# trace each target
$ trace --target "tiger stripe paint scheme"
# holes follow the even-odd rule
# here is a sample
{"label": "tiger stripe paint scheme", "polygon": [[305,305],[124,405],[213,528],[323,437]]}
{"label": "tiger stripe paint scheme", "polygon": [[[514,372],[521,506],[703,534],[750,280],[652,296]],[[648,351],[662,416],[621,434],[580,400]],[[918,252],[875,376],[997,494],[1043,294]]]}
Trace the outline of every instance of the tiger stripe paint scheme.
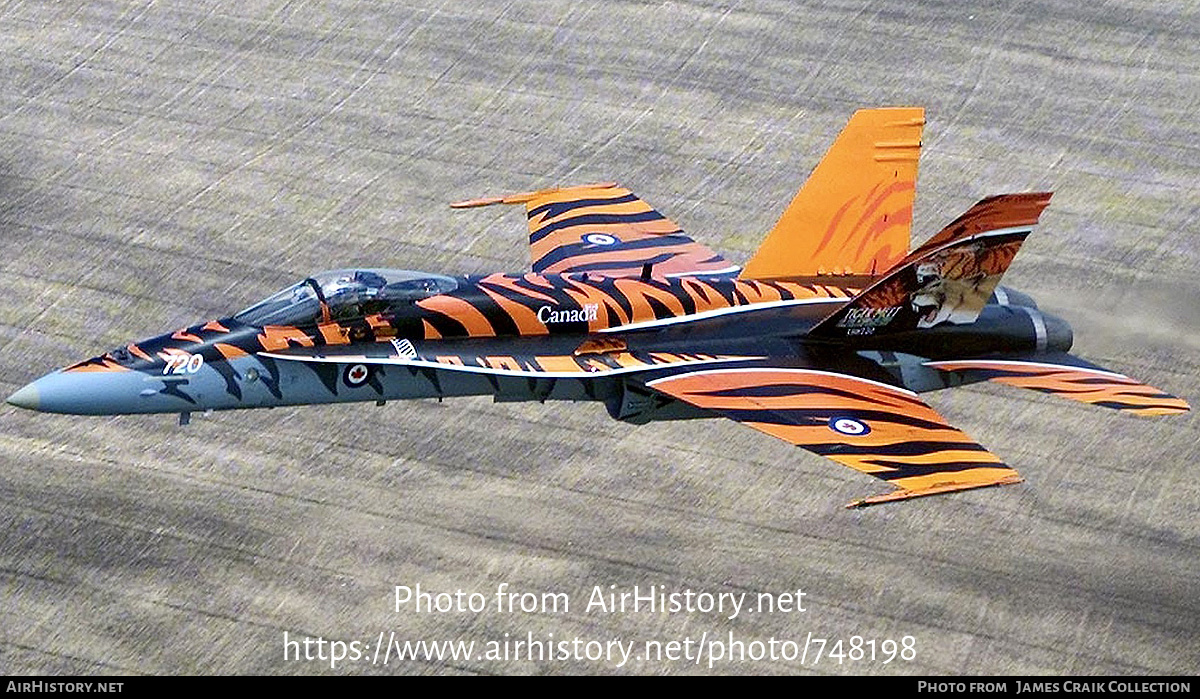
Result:
{"label": "tiger stripe paint scheme", "polygon": [[378,355],[307,352],[263,352],[262,356],[285,360],[338,364],[356,363],[378,365],[397,365],[482,373],[504,376],[522,376],[548,378],[582,378],[606,374],[618,374],[662,368],[748,361],[763,358],[750,355],[628,351],[578,354],[543,355],[439,353],[392,354]]}
{"label": "tiger stripe paint scheme", "polygon": [[459,208],[501,203],[526,205],[533,272],[457,277],[395,269],[342,269],[315,274],[228,318],[210,321],[119,348],[44,376],[12,394],[9,404],[46,412],[92,415],[177,412],[183,424],[191,411],[490,394],[495,400],[566,400],[602,402],[612,417],[629,422],[723,416],[889,483],[897,490],[850,503],[864,505],[1021,481],[1016,472],[942,417],[915,394],[988,379],[1143,415],[1165,415],[1189,410],[1184,401],[1066,354],[1073,340],[1069,324],[1039,310],[1028,296],[997,285],[1050,199],[1048,192],[988,197],[905,256],[923,112],[907,107],[858,113],[743,271],[695,240],[633,193],[610,182],[459,202]]}
{"label": "tiger stripe paint scheme", "polygon": [[651,207],[630,190],[611,183],[567,187],[454,203],[456,209],[493,204],[526,204],[532,271],[541,274],[563,274],[575,272],[589,272],[610,277],[637,276],[648,264],[662,276],[727,275],[739,269],[711,250],[686,236],[678,225]]}
{"label": "tiger stripe paint scheme", "polygon": [[[1018,473],[945,420],[910,391],[874,381],[830,372],[788,368],[730,368],[693,371],[646,382],[650,387],[705,410],[709,410],[902,488],[903,498],[1019,482]],[[862,499],[851,503],[851,507],[897,499],[895,495]]]}
{"label": "tiger stripe paint scheme", "polygon": [[[562,275],[498,274],[466,278],[460,289],[418,301],[409,315],[377,315],[319,324],[314,330],[291,326],[265,326],[247,334],[236,320],[212,321],[122,348],[128,356],[117,359],[122,349],[68,366],[64,372],[124,371],[130,368],[161,374],[166,356],[173,352],[202,353],[206,362],[297,347],[313,348],[385,341],[397,337],[425,340],[513,337],[619,331],[630,326],[646,326],[723,313],[740,313],[792,305],[844,303],[856,289],[795,282],[764,282],[726,278],[608,278],[585,274]],[[573,314],[583,320],[548,321],[552,314]],[[587,316],[590,307],[595,309],[594,317]]]}
{"label": "tiger stripe paint scheme", "polygon": [[1183,400],[1123,375],[1092,367],[1050,363],[1055,357],[1051,356],[1041,361],[988,359],[926,362],[926,365],[944,371],[970,374],[974,380],[986,380],[1033,390],[1093,405],[1115,409],[1141,416],[1154,416],[1180,414],[1189,410],[1188,404]]}
{"label": "tiger stripe paint scheme", "polygon": [[587,190],[571,195],[556,194],[532,200],[527,206],[533,272],[542,273],[592,272],[609,276],[625,276],[639,273],[644,265],[653,265],[657,274],[674,275],[727,274],[737,269],[721,256],[686,236],[677,225],[652,208],[628,189],[614,187],[602,190]]}
{"label": "tiger stripe paint scheme", "polygon": [[908,107],[857,111],[745,267],[741,277],[759,279],[831,274],[859,274],[876,275],[894,266],[907,252],[909,247],[918,160],[924,123],[924,109]]}
{"label": "tiger stripe paint scheme", "polygon": [[853,321],[855,316],[879,317],[886,309],[896,309],[888,323],[870,325],[872,333],[909,331],[933,326],[945,321],[961,324],[972,323],[979,315],[1051,198],[1051,193],[1001,195],[982,200],[928,241],[908,255],[888,274],[872,285],[855,300],[813,329],[813,335],[845,336],[855,334],[863,327]]}
{"label": "tiger stripe paint scheme", "polygon": [[[762,304],[842,302],[858,291],[854,288],[842,288],[825,284],[784,281],[762,281],[712,277],[667,277],[656,274],[650,277],[607,277],[586,273],[555,275],[519,275],[495,274],[480,278],[469,277],[463,289],[417,302],[422,319],[437,335],[426,332],[423,339],[546,335],[555,333],[608,332],[630,325],[651,323],[713,312],[747,310]],[[559,313],[583,313],[594,310],[594,316],[554,321]]]}

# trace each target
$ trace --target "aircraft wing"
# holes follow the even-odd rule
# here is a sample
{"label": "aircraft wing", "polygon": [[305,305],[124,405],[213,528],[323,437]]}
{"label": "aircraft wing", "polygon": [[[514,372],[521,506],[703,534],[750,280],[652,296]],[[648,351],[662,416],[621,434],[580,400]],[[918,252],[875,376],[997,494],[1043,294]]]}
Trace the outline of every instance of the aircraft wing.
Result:
{"label": "aircraft wing", "polygon": [[532,271],[541,274],[592,272],[605,276],[638,276],[649,263],[654,274],[660,276],[731,274],[739,269],[709,248],[692,240],[678,226],[629,190],[610,182],[473,200],[451,204],[457,209],[498,203],[525,204],[529,222]]}
{"label": "aircraft wing", "polygon": [[723,416],[900,487],[899,491],[854,501],[846,507],[856,507],[921,496],[1020,482],[1019,474],[946,420],[910,391],[889,384],[842,373],[799,368],[753,367],[685,370],[644,382],[650,389]]}

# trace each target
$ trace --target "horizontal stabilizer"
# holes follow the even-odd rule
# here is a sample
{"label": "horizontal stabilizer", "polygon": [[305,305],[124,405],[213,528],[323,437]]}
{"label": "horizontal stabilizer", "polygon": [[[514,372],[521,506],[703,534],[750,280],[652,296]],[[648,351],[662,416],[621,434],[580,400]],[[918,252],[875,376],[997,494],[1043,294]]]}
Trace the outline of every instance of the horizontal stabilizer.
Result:
{"label": "horizontal stabilizer", "polygon": [[973,380],[986,380],[1034,390],[1081,402],[1125,411],[1136,415],[1149,416],[1178,414],[1189,411],[1190,407],[1186,401],[1123,375],[1107,370],[1065,353],[1054,353],[1014,357],[931,361],[924,364],[943,371],[959,373]]}

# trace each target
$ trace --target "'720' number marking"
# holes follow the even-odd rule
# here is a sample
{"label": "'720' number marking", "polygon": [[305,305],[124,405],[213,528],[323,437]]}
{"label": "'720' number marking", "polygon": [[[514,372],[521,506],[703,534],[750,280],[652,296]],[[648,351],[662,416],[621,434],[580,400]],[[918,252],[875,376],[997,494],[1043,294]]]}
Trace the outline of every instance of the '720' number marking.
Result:
{"label": "'720' number marking", "polygon": [[174,374],[192,374],[198,372],[203,365],[204,361],[203,356],[199,354],[184,354],[182,355],[175,355],[166,360],[166,365],[163,371],[163,375]]}

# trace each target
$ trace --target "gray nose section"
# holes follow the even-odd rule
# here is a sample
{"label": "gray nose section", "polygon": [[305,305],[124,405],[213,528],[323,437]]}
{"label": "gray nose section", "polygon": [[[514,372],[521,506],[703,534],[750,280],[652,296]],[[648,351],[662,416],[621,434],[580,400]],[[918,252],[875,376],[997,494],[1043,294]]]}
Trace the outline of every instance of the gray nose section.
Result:
{"label": "gray nose section", "polygon": [[20,407],[42,412],[83,415],[112,415],[136,412],[139,404],[148,402],[136,393],[145,385],[143,374],[131,371],[86,371],[80,372],[59,370],[46,375],[21,389],[7,399],[9,403]]}
{"label": "gray nose section", "polygon": [[32,383],[20,389],[7,398],[8,403],[17,407],[33,410],[39,410],[40,398],[39,392],[37,386]]}

